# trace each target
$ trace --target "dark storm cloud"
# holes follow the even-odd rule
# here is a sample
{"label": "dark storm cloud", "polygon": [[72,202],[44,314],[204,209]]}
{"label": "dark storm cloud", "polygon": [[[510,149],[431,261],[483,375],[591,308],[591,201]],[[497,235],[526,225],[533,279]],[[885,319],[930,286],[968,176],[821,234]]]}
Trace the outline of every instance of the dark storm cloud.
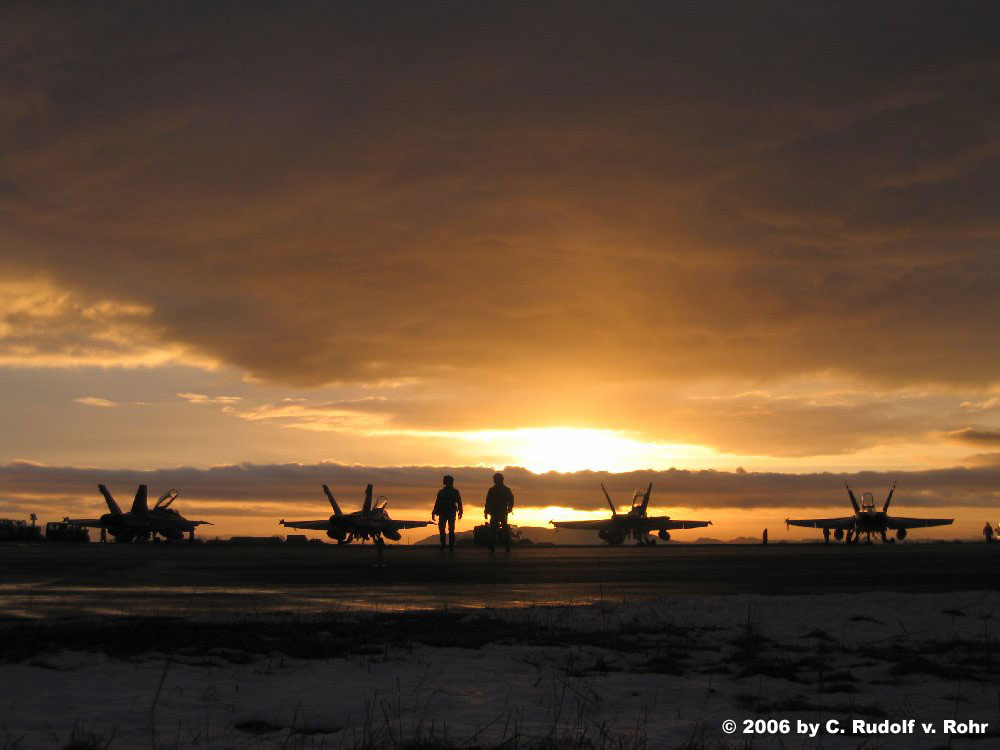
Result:
{"label": "dark storm cloud", "polygon": [[1000,444],[1000,431],[994,430],[987,430],[971,428],[965,428],[949,432],[947,436],[964,442],[968,442],[983,445],[993,445]]}
{"label": "dark storm cloud", "polygon": [[0,230],[10,274],[43,274],[77,295],[150,307],[147,336],[247,370],[255,376],[298,385],[417,376],[455,383],[520,377],[542,387],[615,378],[783,377],[794,373],[840,371],[884,381],[993,382],[1000,367],[997,246],[1000,159],[997,13],[995,5],[661,4],[636,5],[424,4],[409,6],[107,3],[99,7],[7,6],[0,57]]}
{"label": "dark storm cloud", "polygon": [[[327,509],[320,484],[327,483],[345,508],[361,506],[366,482],[374,483],[376,493],[390,496],[393,508],[416,512],[431,505],[444,473],[452,474],[470,507],[478,507],[491,483],[492,469],[469,467],[404,467],[384,468],[322,464],[237,465],[203,469],[181,467],[142,472],[93,468],[51,467],[14,462],[0,467],[0,478],[8,504],[54,512],[71,505],[79,512],[89,506],[104,507],[95,484],[105,482],[121,503],[131,497],[140,481],[149,484],[151,495],[175,486],[191,508],[214,507],[217,512],[233,515],[286,513],[294,510]],[[559,505],[584,510],[602,510],[607,507],[599,486],[603,482],[619,503],[627,502],[635,488],[654,482],[653,505],[662,508],[678,507],[713,509],[802,508],[848,505],[845,480],[858,492],[870,491],[881,498],[897,480],[896,502],[909,508],[996,507],[1000,504],[1000,466],[909,472],[877,472],[797,474],[676,470],[631,472],[616,474],[589,471],[537,474],[513,466],[503,469],[507,483],[514,490],[519,507]]]}

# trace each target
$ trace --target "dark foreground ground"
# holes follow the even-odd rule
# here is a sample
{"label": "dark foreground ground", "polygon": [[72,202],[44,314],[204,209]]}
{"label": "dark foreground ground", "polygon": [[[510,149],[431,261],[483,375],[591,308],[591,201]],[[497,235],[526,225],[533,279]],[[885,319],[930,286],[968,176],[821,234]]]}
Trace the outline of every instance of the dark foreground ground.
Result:
{"label": "dark foreground ground", "polygon": [[407,610],[633,602],[683,594],[815,594],[870,591],[931,592],[996,590],[1000,581],[1000,545],[952,543],[846,547],[817,545],[725,546],[673,546],[653,548],[523,548],[491,558],[485,550],[466,548],[450,556],[426,547],[387,548],[380,567],[373,547],[253,547],[165,545],[0,546],[0,611],[5,618],[39,618],[87,615],[202,616],[287,612],[300,614],[345,609],[400,611]]}
{"label": "dark foreground ground", "polygon": [[[0,749],[344,750],[820,750],[977,750],[996,746],[1000,731],[997,635],[1000,600],[996,585],[1000,544],[927,544],[845,548],[814,546],[525,549],[491,559],[483,550],[465,549],[451,557],[425,547],[387,549],[381,568],[371,547],[268,548],[193,546],[0,546]],[[782,732],[780,722],[830,722],[842,727],[813,736]],[[878,726],[910,719],[928,722],[934,730],[901,735]],[[945,720],[977,723],[961,736],[945,735]]]}

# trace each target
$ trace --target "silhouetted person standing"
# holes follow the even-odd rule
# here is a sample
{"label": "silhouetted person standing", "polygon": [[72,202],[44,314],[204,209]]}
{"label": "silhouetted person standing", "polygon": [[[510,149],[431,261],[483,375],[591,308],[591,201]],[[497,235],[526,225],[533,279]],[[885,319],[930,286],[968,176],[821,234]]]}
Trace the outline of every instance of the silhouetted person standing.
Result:
{"label": "silhouetted person standing", "polygon": [[768,531],[766,528],[763,530],[762,537],[762,544],[766,546],[768,543]]}
{"label": "silhouetted person standing", "polygon": [[508,522],[508,515],[513,511],[514,498],[510,489],[504,485],[504,479],[502,474],[498,472],[493,475],[494,485],[488,491],[485,504],[484,518],[489,518],[489,550],[494,553],[498,534],[502,532],[506,551],[510,553],[511,545],[511,537]]}
{"label": "silhouetted person standing", "polygon": [[984,525],[983,533],[986,543],[992,543],[994,540],[994,532],[989,522]]}
{"label": "silhouetted person standing", "polygon": [[454,480],[451,475],[445,475],[443,479],[444,487],[438,492],[434,508],[431,515],[432,522],[437,515],[440,538],[440,549],[444,550],[446,543],[445,529],[447,524],[448,532],[448,547],[453,550],[455,545],[455,529],[456,517],[461,520],[463,513],[463,505],[459,491],[453,486]]}

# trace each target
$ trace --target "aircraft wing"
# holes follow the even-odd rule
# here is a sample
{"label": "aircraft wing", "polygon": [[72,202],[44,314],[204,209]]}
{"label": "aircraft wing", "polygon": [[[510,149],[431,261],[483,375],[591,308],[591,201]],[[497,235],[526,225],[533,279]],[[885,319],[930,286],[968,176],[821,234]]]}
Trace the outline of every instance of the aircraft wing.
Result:
{"label": "aircraft wing", "polygon": [[551,524],[558,529],[595,530],[597,531],[614,528],[615,524],[611,521],[607,519],[596,519],[594,520],[564,521],[550,521]]}
{"label": "aircraft wing", "polygon": [[431,524],[430,521],[391,520],[390,520],[383,525],[398,529],[405,529],[423,527]]}
{"label": "aircraft wing", "polygon": [[319,530],[326,531],[330,526],[328,519],[322,519],[324,520],[304,521],[292,521],[290,522],[282,520],[279,524],[289,528],[309,530]]}
{"label": "aircraft wing", "polygon": [[673,520],[668,517],[649,517],[642,520],[642,528],[646,531],[650,531],[664,529],[668,530],[697,528],[712,525],[712,521],[684,520]]}
{"label": "aircraft wing", "polygon": [[792,525],[810,528],[818,528],[841,529],[846,530],[855,528],[856,516],[849,516],[849,517],[818,519],[806,519],[792,520],[786,519],[786,525]]}
{"label": "aircraft wing", "polygon": [[904,529],[948,525],[953,524],[953,519],[928,519],[916,518],[894,517],[887,517],[887,525],[889,529]]}

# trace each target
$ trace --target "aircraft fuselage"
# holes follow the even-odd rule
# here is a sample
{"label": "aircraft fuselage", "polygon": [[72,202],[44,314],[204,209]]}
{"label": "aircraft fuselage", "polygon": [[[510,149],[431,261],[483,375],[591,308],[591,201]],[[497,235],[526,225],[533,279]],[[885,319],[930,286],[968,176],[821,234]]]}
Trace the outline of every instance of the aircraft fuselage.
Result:
{"label": "aircraft fuselage", "polygon": [[327,536],[341,543],[346,543],[357,539],[377,541],[380,535],[397,542],[402,538],[399,531],[383,522],[389,520],[388,514],[380,509],[373,509],[367,516],[362,512],[356,512],[330,516],[328,520]]}
{"label": "aircraft fuselage", "polygon": [[121,514],[107,513],[101,516],[99,524],[118,541],[131,541],[135,539],[149,539],[154,535],[159,535],[169,540],[181,540],[185,534],[193,531],[198,524],[188,520],[173,511],[162,513],[153,510],[146,514],[137,514],[130,511]]}
{"label": "aircraft fuselage", "polygon": [[883,534],[888,530],[887,513],[876,511],[862,511],[855,514],[855,531],[859,533],[874,533]]}

